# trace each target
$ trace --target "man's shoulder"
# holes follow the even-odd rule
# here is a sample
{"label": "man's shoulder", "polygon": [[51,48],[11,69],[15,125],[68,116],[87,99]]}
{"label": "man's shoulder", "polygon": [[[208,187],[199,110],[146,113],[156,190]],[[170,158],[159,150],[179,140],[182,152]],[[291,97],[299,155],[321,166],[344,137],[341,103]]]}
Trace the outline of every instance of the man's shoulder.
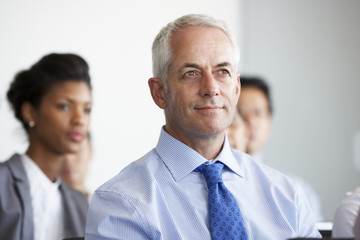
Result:
{"label": "man's shoulder", "polygon": [[354,233],[354,229],[353,228],[357,217],[359,213],[360,199],[360,187],[357,187],[355,190],[346,192],[344,196],[336,209],[334,218],[333,223],[334,223],[332,231],[333,237],[352,237]]}
{"label": "man's shoulder", "polygon": [[360,186],[356,188],[352,191],[348,191],[345,195],[345,198],[352,198],[360,200]]}
{"label": "man's shoulder", "polygon": [[339,205],[339,207],[353,209],[351,210],[355,210],[359,209],[360,203],[360,187],[358,187],[352,191],[350,191],[346,192],[341,201]]}
{"label": "man's shoulder", "polygon": [[116,175],[100,186],[96,191],[99,192],[111,192],[115,194],[122,194],[128,192],[134,192],[138,188],[144,189],[146,185],[151,183],[154,179],[154,175],[158,165],[162,163],[154,149],[142,157],[134,161],[125,167]]}
{"label": "man's shoulder", "polygon": [[292,181],[291,178],[281,171],[274,168],[265,164],[261,161],[260,161],[255,157],[249,155],[243,152],[233,149],[232,150],[233,154],[236,159],[239,163],[241,165],[248,171],[258,172],[260,174],[270,177],[274,179],[282,179]]}
{"label": "man's shoulder", "polygon": [[257,160],[257,159],[243,152],[238,151],[234,149],[233,153],[240,167],[244,170],[244,174],[248,177],[252,179],[256,179],[262,186],[266,188],[279,189],[281,193],[294,195],[297,191],[297,187],[295,182],[289,176],[282,172]]}

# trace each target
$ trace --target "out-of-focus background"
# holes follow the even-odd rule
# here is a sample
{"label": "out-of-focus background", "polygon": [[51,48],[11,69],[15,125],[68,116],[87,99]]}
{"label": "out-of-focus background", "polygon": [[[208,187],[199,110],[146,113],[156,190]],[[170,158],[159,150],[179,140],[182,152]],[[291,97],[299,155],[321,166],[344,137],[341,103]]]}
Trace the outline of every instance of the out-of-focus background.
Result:
{"label": "out-of-focus background", "polygon": [[332,220],[337,205],[344,193],[360,184],[360,0],[295,0],[291,1],[283,0],[264,1],[258,0],[231,0],[221,1],[211,0],[183,1],[147,0],[123,1],[70,0],[56,1],[38,0],[28,1],[22,0],[12,1],[0,0],[0,161],[6,160],[15,152],[23,153],[27,146],[27,139],[19,124],[15,119],[6,99],[6,92],[15,74],[39,60],[42,56],[51,52],[71,52],[79,54],[87,60],[91,67],[94,106],[92,116],[91,130],[93,138],[94,156],[87,182],[88,187],[92,190],[116,174],[125,166],[151,150],[156,144],[161,127],[164,123],[163,113],[152,101],[147,84],[148,78],[152,76],[151,67],[151,44],[156,34],[164,25],[182,15],[190,13],[206,13],[224,20],[239,40],[241,51],[240,73],[263,76],[271,85],[275,110],[272,134],[262,154],[265,163],[282,171],[300,176],[311,184],[320,197],[325,220]]}

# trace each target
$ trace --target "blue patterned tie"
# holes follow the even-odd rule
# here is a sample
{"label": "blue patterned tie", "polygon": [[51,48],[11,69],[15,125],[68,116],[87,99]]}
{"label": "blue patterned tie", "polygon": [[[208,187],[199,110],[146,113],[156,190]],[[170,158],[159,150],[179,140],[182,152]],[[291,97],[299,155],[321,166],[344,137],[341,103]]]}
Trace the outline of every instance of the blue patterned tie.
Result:
{"label": "blue patterned tie", "polygon": [[205,177],[207,183],[208,189],[209,218],[210,224],[210,229],[212,240],[238,239],[247,240],[247,234],[243,223],[243,219],[236,201],[232,194],[227,189],[222,180],[222,172],[224,165],[220,161],[209,165],[205,164],[198,167],[196,170],[202,172]]}

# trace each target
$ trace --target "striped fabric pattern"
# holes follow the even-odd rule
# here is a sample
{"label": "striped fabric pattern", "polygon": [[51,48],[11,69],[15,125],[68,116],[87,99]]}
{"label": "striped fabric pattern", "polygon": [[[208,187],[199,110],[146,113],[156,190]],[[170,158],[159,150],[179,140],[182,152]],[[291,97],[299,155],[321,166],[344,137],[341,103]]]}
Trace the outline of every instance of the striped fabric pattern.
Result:
{"label": "striped fabric pattern", "polygon": [[[90,240],[107,239],[189,239],[206,240],[211,239],[209,227],[208,198],[208,189],[203,174],[193,170],[208,161],[195,151],[166,133],[163,127],[157,146],[154,149],[122,170],[118,175],[111,179],[96,190],[90,203],[86,228],[86,239]],[[216,159],[224,164],[223,175],[223,182],[237,201],[243,217],[248,239],[273,239],[279,240],[294,237],[322,237],[315,227],[315,222],[306,199],[297,190],[290,179],[277,171],[262,165],[247,155],[230,148],[227,138],[225,138],[223,149]]]}

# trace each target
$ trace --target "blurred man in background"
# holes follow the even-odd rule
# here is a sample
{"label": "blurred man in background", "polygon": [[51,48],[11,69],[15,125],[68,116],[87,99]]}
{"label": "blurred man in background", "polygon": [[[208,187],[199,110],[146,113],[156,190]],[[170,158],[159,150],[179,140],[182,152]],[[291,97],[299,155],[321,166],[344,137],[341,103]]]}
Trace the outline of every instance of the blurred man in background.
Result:
{"label": "blurred man in background", "polygon": [[[270,88],[266,82],[262,78],[253,76],[240,76],[241,87],[241,91],[237,107],[237,115],[234,119],[233,123],[227,130],[231,147],[243,151],[252,156],[258,161],[262,162],[261,150],[268,139],[272,128],[273,105],[272,105]],[[318,196],[309,183],[297,176],[290,174],[288,174],[300,187],[305,193],[314,212],[314,215],[317,221],[323,221],[323,216],[321,210],[321,204]]]}

